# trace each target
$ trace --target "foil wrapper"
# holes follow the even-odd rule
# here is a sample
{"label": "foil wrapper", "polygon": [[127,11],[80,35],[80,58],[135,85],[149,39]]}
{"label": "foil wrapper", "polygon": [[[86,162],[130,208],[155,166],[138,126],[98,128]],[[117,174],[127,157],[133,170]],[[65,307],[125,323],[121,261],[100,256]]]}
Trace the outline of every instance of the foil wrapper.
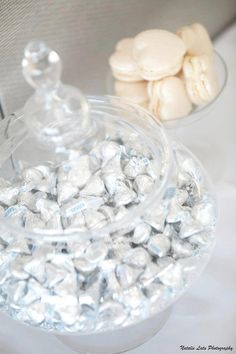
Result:
{"label": "foil wrapper", "polygon": [[15,204],[17,200],[17,196],[18,196],[20,190],[16,187],[18,186],[11,185],[11,183],[2,179],[0,181],[0,203],[4,205],[5,206],[9,207]]}
{"label": "foil wrapper", "polygon": [[127,177],[133,179],[131,178],[135,178],[139,175],[145,173],[146,169],[150,162],[151,161],[147,158],[142,156],[133,156],[126,165],[124,169],[124,172]]}
{"label": "foil wrapper", "polygon": [[43,175],[39,169],[33,168],[27,168],[22,171],[22,179],[27,183],[31,184],[36,185],[41,182],[42,178],[43,180]]}
{"label": "foil wrapper", "polygon": [[150,193],[152,189],[153,185],[153,180],[150,176],[146,175],[138,175],[135,179],[134,183],[134,187],[137,193],[143,195]]}
{"label": "foil wrapper", "polygon": [[79,192],[78,188],[74,186],[71,182],[67,181],[62,181],[57,184],[57,200],[60,205],[77,195],[79,194]]}
{"label": "foil wrapper", "polygon": [[36,207],[38,212],[40,213],[41,217],[44,222],[48,222],[52,217],[55,213],[59,211],[59,206],[57,202],[52,200],[46,199],[38,199],[36,203]]}
{"label": "foil wrapper", "polygon": [[140,223],[135,227],[134,232],[132,238],[132,242],[135,244],[141,244],[145,243],[149,240],[151,233],[151,226],[145,223]]}
{"label": "foil wrapper", "polygon": [[149,241],[147,246],[150,253],[151,254],[154,256],[163,257],[167,255],[170,249],[171,245],[171,243],[169,239],[165,236],[161,234],[157,234],[153,236],[152,235]]}
{"label": "foil wrapper", "polygon": [[76,187],[80,188],[84,187],[92,175],[90,167],[90,160],[88,155],[83,155],[85,156],[82,156],[77,160],[71,162],[64,165],[64,172],[66,172],[67,178],[67,180],[71,182]]}
{"label": "foil wrapper", "polygon": [[126,264],[121,264],[117,266],[116,271],[117,278],[118,278],[122,288],[127,288],[133,285],[136,281],[138,277],[142,271],[139,269],[134,268]]}
{"label": "foil wrapper", "polygon": [[105,186],[103,181],[101,178],[101,177],[95,175],[91,177],[91,178],[86,185],[81,191],[81,196],[98,196],[96,197],[103,196],[105,193]]}
{"label": "foil wrapper", "polygon": [[145,249],[141,247],[131,249],[129,252],[128,251],[125,255],[123,259],[124,262],[130,265],[140,268],[142,268],[146,266],[150,260],[150,257],[148,253]]}

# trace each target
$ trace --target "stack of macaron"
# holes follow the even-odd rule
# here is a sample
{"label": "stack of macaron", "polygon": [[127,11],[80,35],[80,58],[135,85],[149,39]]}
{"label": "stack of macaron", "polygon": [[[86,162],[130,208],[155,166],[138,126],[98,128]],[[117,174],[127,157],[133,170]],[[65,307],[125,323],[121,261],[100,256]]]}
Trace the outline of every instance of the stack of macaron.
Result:
{"label": "stack of macaron", "polygon": [[170,32],[165,30],[155,29],[142,32],[133,38],[126,38],[121,40],[117,43],[115,52],[111,56],[109,61],[112,72],[115,79],[114,86],[114,90],[116,95],[127,98],[140,105],[150,110],[158,119],[165,120],[170,120],[180,118],[187,115],[197,106],[204,105],[212,100],[217,94],[218,90],[217,77],[214,66],[213,57],[213,46],[207,31],[202,25],[197,23],[190,26],[186,26],[179,29],[176,34]]}

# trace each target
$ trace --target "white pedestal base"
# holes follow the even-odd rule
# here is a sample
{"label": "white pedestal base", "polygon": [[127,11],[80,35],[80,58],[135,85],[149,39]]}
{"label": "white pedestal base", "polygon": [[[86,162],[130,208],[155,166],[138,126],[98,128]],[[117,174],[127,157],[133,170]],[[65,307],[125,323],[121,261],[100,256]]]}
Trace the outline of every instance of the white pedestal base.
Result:
{"label": "white pedestal base", "polygon": [[153,317],[135,325],[120,329],[112,331],[108,331],[96,334],[82,335],[77,335],[73,334],[69,335],[57,335],[57,338],[69,347],[77,352],[81,354],[110,354],[121,353],[132,349],[142,344],[155,335],[163,326],[166,322],[169,317],[172,308],[169,308],[161,313],[160,313]]}

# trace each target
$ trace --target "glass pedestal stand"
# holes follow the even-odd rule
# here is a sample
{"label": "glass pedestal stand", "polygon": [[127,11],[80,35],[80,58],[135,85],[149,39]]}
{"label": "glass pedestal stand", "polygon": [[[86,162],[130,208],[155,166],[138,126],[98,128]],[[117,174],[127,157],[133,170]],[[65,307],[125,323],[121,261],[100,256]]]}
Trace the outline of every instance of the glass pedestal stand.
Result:
{"label": "glass pedestal stand", "polygon": [[103,332],[95,334],[81,335],[72,334],[62,335],[57,335],[57,338],[71,349],[80,354],[116,354],[129,351],[143,344],[160,331],[167,321],[172,311],[172,307],[169,308],[153,317],[134,325],[116,330]]}

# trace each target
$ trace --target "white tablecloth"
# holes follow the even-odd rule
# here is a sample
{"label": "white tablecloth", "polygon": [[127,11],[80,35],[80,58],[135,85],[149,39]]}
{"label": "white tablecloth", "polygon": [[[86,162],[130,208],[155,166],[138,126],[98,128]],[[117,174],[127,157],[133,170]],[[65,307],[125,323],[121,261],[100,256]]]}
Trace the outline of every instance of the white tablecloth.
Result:
{"label": "white tablecloth", "polygon": [[[180,349],[180,345],[193,346],[203,345],[227,346],[231,345],[235,349],[231,352],[236,353],[236,94],[236,24],[229,29],[217,40],[216,47],[226,61],[229,72],[228,84],[220,101],[213,111],[214,119],[208,124],[207,119],[204,128],[208,131],[210,144],[200,141],[194,152],[200,158],[204,156],[204,163],[206,168],[210,167],[210,171],[215,182],[215,188],[219,204],[219,221],[217,231],[218,241],[210,262],[204,272],[187,293],[177,303],[169,320],[161,331],[151,340],[142,346],[128,353],[133,354],[173,354],[185,352]],[[54,336],[20,325],[5,317],[1,317],[0,330],[0,354],[72,354],[73,352],[60,343]],[[205,143],[204,155],[201,150],[201,143]],[[201,354],[206,351],[196,351]],[[216,354],[216,351],[209,351]]]}

